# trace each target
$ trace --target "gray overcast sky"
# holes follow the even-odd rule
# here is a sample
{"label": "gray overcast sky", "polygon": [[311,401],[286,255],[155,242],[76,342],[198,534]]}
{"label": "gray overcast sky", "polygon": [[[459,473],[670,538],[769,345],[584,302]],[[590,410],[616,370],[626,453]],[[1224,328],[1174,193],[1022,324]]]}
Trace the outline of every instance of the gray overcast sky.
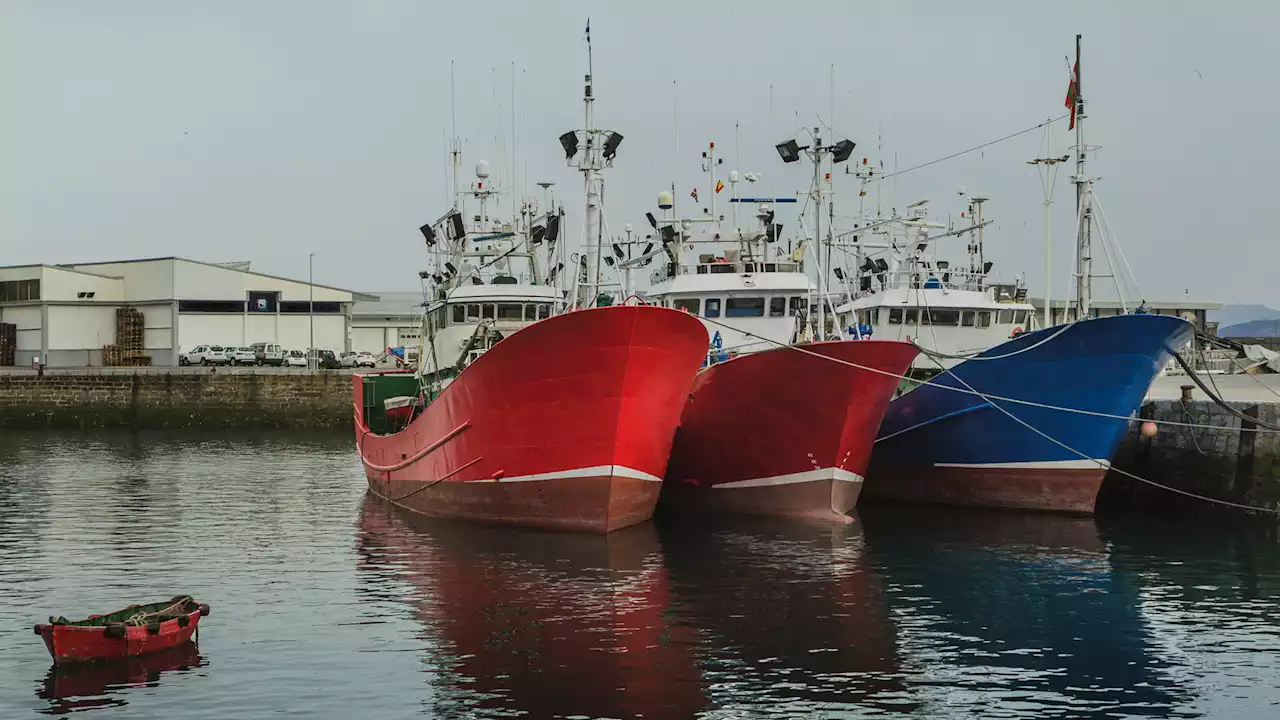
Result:
{"label": "gray overcast sky", "polygon": [[[725,153],[725,167],[764,173],[763,186],[788,195],[807,186],[803,167],[782,165],[771,146],[817,118],[831,124],[831,65],[835,73],[834,129],[860,142],[857,155],[905,168],[1014,132],[1065,112],[1066,62],[1077,32],[1085,34],[1084,83],[1090,105],[1089,140],[1104,146],[1089,169],[1103,178],[1097,193],[1148,298],[1275,303],[1280,252],[1269,224],[1277,190],[1276,78],[1280,67],[1280,2],[1157,2],[901,1],[532,2],[128,1],[3,0],[0,4],[0,88],[6,101],[0,126],[0,264],[53,263],[177,254],[212,261],[249,259],[261,271],[305,277],[308,252],[316,252],[316,280],[362,290],[414,289],[425,258],[416,226],[441,214],[447,202],[444,144],[450,121],[449,63],[456,61],[458,133],[465,138],[465,169],[484,157],[502,175],[509,161],[511,61],[517,62],[517,179],[542,180],[556,180],[559,198],[578,209],[581,180],[563,162],[556,136],[580,125],[584,23],[591,15],[600,124],[627,136],[605,190],[610,229],[636,224],[675,176],[672,99],[678,96],[682,194],[699,181],[698,153],[710,139]],[[884,183],[885,205],[931,197],[936,217],[959,212],[957,185],[991,197],[988,253],[1005,277],[1023,270],[1037,295],[1043,279],[1041,182],[1026,161],[1043,153],[1039,131]],[[1055,207],[1055,295],[1064,291],[1074,222],[1072,193],[1063,173]],[[837,175],[837,212],[851,212],[858,201],[856,183]],[[1065,124],[1057,125],[1057,148],[1067,140]],[[733,153],[737,122],[742,159]],[[569,237],[581,233],[575,214]]]}

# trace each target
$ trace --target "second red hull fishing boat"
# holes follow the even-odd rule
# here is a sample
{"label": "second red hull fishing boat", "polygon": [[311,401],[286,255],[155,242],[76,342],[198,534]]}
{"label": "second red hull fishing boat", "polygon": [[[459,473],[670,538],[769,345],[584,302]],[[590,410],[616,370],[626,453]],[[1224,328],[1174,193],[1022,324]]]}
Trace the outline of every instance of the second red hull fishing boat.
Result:
{"label": "second red hull fishing boat", "polygon": [[[828,342],[756,352],[712,365],[699,374],[684,410],[663,488],[662,502],[693,505],[716,510],[846,521],[858,498],[876,433],[901,376],[917,354],[910,343],[865,340]],[[883,374],[851,366],[879,369]]]}

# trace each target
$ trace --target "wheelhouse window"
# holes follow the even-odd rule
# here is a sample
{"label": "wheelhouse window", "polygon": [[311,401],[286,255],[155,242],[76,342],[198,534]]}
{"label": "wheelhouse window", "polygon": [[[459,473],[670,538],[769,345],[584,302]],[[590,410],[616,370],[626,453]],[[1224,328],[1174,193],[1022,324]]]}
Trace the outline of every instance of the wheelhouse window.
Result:
{"label": "wheelhouse window", "polygon": [[523,307],[523,319],[526,321],[532,321],[536,320],[536,304],[525,304]]}
{"label": "wheelhouse window", "polygon": [[921,312],[922,316],[928,324],[935,326],[955,326],[959,324],[960,316],[960,311],[951,309],[944,309],[932,308]]}
{"label": "wheelhouse window", "polygon": [[1027,319],[1027,311],[1023,310],[1019,310],[1015,312],[1015,316],[1014,323],[1020,325],[1024,324]]}
{"label": "wheelhouse window", "polygon": [[493,304],[483,304],[481,307],[481,314],[483,319],[488,319],[490,320],[495,319],[496,311],[496,306]]}
{"label": "wheelhouse window", "polygon": [[550,304],[542,303],[537,306],[538,315],[538,319],[545,319],[549,317],[550,313]]}
{"label": "wheelhouse window", "polygon": [[696,315],[700,313],[701,298],[681,298],[673,300],[673,305],[674,309],[686,311]]}
{"label": "wheelhouse window", "polygon": [[903,310],[900,308],[890,308],[888,315],[888,324],[893,325],[900,325],[903,321]]}
{"label": "wheelhouse window", "polygon": [[977,314],[976,326],[982,328],[990,327],[992,318],[992,314],[991,311],[978,311]]}
{"label": "wheelhouse window", "polygon": [[807,314],[807,302],[805,298],[801,296],[794,296],[790,298],[790,312],[794,315],[802,315]]}
{"label": "wheelhouse window", "polygon": [[910,325],[918,324],[918,310],[914,308],[905,310],[905,324]]}
{"label": "wheelhouse window", "polygon": [[971,310],[963,310],[961,317],[961,325],[965,327],[973,327],[975,322],[975,311]]}
{"label": "wheelhouse window", "polygon": [[1014,312],[1012,309],[1002,309],[997,311],[997,318],[996,320],[997,324],[1010,324],[1014,322],[1013,318]]}
{"label": "wheelhouse window", "polygon": [[466,306],[459,304],[454,304],[452,307],[452,321],[457,324],[465,323],[466,318]]}
{"label": "wheelhouse window", "polygon": [[480,304],[470,304],[466,306],[467,310],[467,321],[476,321],[480,320],[481,314]]}
{"label": "wheelhouse window", "polygon": [[763,297],[731,297],[727,299],[725,310],[725,317],[764,317],[765,301]]}
{"label": "wheelhouse window", "polygon": [[504,321],[518,321],[522,320],[522,305],[513,303],[507,304],[505,303],[497,305],[497,319]]}
{"label": "wheelhouse window", "polygon": [[769,298],[769,317],[783,317],[786,313],[786,298],[781,296],[777,296]]}
{"label": "wheelhouse window", "polygon": [[721,309],[721,300],[718,298],[708,298],[705,303],[705,307],[704,316],[710,318],[716,318],[720,317]]}

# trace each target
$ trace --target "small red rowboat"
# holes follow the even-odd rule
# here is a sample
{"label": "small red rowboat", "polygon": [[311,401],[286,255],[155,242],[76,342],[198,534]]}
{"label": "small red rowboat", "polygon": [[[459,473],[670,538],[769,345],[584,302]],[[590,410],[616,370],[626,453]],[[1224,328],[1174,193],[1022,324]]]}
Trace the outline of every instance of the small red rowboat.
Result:
{"label": "small red rowboat", "polygon": [[63,664],[127,658],[174,647],[189,641],[195,632],[201,617],[209,615],[210,605],[198,603],[189,596],[177,596],[167,601],[143,605],[133,605],[108,614],[94,615],[79,621],[69,621],[62,617],[50,618],[50,623],[35,625],[35,633],[43,638],[56,664]]}

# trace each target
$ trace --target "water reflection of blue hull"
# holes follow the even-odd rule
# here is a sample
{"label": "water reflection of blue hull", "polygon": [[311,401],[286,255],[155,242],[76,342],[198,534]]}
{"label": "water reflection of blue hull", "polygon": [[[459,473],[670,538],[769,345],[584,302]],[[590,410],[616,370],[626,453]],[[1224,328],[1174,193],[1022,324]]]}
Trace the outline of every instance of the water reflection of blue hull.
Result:
{"label": "water reflection of blue hull", "polygon": [[[1126,430],[1126,421],[994,400],[933,386],[921,386],[892,402],[883,421],[864,486],[863,497],[970,505],[1092,512],[1102,477]],[[1128,417],[1138,409],[1155,374],[1193,334],[1193,325],[1173,316],[1125,315],[1101,318],[1024,334],[959,364],[934,378],[934,384],[1042,404]]]}
{"label": "water reflection of blue hull", "polygon": [[[886,575],[890,608],[899,625],[900,651],[906,664],[921,668],[926,676],[950,674],[962,679],[966,691],[1013,699],[1027,717],[1069,716],[1090,717],[1111,714],[1169,716],[1186,698],[1153,648],[1153,639],[1140,611],[1140,576],[1115,569],[1093,519],[936,510],[878,508],[876,513],[862,513],[871,558]],[[918,693],[920,701],[928,705],[927,693]]]}

